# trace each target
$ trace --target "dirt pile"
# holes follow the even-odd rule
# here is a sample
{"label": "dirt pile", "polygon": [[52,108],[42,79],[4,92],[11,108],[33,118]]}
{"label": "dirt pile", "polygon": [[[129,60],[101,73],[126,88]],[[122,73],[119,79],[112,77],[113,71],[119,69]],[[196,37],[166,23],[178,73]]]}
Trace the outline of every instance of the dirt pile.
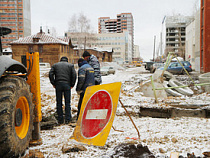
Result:
{"label": "dirt pile", "polygon": [[119,157],[134,158],[134,157],[137,158],[146,158],[144,157],[151,158],[155,158],[155,157],[150,151],[147,146],[142,146],[142,144],[136,144],[124,143],[119,145],[114,148],[114,152],[110,157],[110,158]]}

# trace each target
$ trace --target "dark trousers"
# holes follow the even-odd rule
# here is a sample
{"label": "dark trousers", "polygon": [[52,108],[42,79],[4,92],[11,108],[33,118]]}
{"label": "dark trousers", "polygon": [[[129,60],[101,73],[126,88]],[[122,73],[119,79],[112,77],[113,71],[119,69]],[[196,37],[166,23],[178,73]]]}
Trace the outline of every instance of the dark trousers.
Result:
{"label": "dark trousers", "polygon": [[84,92],[80,93],[80,98],[78,103],[78,107],[77,118],[78,120],[79,116],[81,107],[83,98],[84,97],[84,93],[82,93]]}
{"label": "dark trousers", "polygon": [[62,97],[64,94],[65,104],[65,121],[67,122],[71,120],[71,107],[70,105],[71,101],[70,97],[71,99],[71,88],[69,84],[68,83],[58,82],[60,83],[56,83],[56,100],[57,104],[56,109],[57,107],[58,121],[59,123],[63,123],[64,121],[63,114],[62,101]]}

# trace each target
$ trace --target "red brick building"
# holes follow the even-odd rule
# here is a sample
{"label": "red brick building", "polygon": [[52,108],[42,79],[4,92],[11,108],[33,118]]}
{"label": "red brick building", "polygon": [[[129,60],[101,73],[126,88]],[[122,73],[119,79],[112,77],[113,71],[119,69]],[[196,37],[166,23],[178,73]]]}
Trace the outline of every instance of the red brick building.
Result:
{"label": "red brick building", "polygon": [[200,29],[200,68],[201,72],[210,72],[210,17],[210,0],[201,0],[201,12]]}
{"label": "red brick building", "polygon": [[13,32],[8,35],[7,35],[3,38],[2,39],[3,48],[9,47],[8,46],[8,44],[13,41],[23,37],[30,36],[31,34],[31,17],[30,4],[30,0],[0,0],[0,27],[6,27],[11,29],[12,31]]}

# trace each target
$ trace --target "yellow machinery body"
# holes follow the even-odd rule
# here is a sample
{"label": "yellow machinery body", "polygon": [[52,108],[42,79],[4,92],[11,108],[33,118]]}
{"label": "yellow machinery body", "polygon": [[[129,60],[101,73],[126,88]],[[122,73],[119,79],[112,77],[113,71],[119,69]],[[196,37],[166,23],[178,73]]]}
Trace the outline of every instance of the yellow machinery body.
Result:
{"label": "yellow machinery body", "polygon": [[40,79],[39,62],[39,53],[37,52],[33,52],[35,53],[26,53],[27,68],[28,72],[28,77],[27,82],[30,86],[31,93],[33,94],[33,104],[35,105],[34,112],[34,128],[32,132],[32,141],[29,143],[32,145],[36,145],[41,143],[40,132],[40,123],[42,119],[41,108],[41,98],[40,83]]}

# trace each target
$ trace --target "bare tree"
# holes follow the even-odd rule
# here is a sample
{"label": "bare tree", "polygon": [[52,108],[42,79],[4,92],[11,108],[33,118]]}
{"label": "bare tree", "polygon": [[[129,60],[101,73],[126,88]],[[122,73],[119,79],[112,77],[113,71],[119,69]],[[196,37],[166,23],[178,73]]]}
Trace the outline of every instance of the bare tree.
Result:
{"label": "bare tree", "polygon": [[192,12],[192,16],[195,16],[196,12],[199,11],[200,7],[200,0],[194,0]]}
{"label": "bare tree", "polygon": [[55,27],[52,27],[51,30],[51,35],[55,37],[57,36],[57,32]]}
{"label": "bare tree", "polygon": [[78,16],[75,14],[71,17],[68,23],[68,31],[67,35],[72,39],[73,44],[76,44],[79,49],[79,50],[80,57],[83,51],[86,47],[90,47],[91,46],[91,42],[95,40],[96,39],[93,33],[91,23],[90,25],[90,21],[81,11]]}
{"label": "bare tree", "polygon": [[68,31],[71,32],[77,32],[77,15],[76,14],[72,15],[72,16],[69,21],[68,24],[69,28],[68,26]]}
{"label": "bare tree", "polygon": [[78,26],[81,33],[85,32],[83,33],[89,33],[90,31],[90,20],[82,13],[79,14],[78,22]]}

